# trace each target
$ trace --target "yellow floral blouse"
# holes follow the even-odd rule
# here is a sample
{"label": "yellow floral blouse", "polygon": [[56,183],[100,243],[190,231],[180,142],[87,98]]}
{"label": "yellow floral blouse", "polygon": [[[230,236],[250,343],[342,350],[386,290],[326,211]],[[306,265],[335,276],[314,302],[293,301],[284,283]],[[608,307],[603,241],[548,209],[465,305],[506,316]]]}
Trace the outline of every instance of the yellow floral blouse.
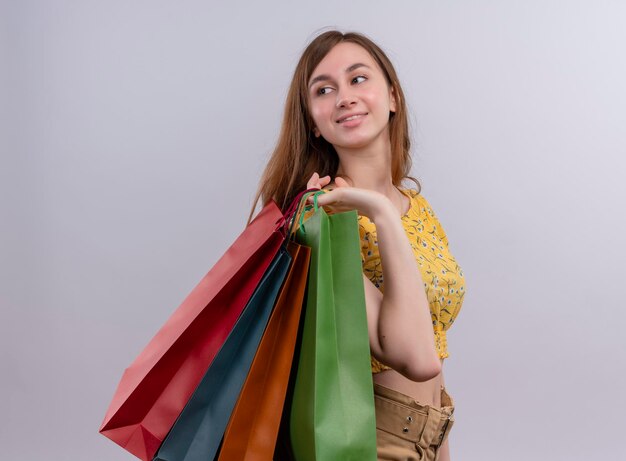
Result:
{"label": "yellow floral blouse", "polygon": [[[443,228],[427,200],[414,189],[400,190],[409,197],[411,203],[408,212],[402,218],[402,224],[408,236],[421,273],[430,307],[435,337],[435,345],[440,358],[448,358],[446,332],[453,323],[461,308],[465,293],[465,281],[462,269],[449,251],[448,240]],[[358,216],[363,269],[364,274],[384,293],[384,283],[380,257],[378,250],[375,224],[364,216]],[[376,373],[391,368],[371,357],[372,372]]]}
{"label": "yellow floral blouse", "polygon": [[[462,270],[449,250],[446,233],[427,200],[414,189],[400,189],[411,200],[408,212],[401,218],[403,226],[408,236],[421,273],[430,307],[435,337],[435,344],[439,357],[443,359],[448,357],[446,332],[453,323],[461,308],[465,293],[465,280]],[[366,217],[359,215],[358,219],[360,236],[363,271],[365,275],[380,291],[384,292],[383,272],[378,247],[375,224]],[[371,369],[374,374],[391,368],[371,357]],[[305,218],[313,212],[311,205],[305,208]]]}

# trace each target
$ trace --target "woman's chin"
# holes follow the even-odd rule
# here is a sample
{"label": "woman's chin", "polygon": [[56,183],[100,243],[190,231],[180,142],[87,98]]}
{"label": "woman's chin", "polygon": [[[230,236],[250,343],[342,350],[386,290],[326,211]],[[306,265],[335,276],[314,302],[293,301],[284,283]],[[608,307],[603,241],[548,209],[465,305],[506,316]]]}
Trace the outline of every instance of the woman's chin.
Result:
{"label": "woman's chin", "polygon": [[360,149],[365,149],[376,144],[377,137],[370,136],[364,135],[354,136],[347,138],[339,139],[336,143],[332,143],[336,150],[339,149],[353,150]]}

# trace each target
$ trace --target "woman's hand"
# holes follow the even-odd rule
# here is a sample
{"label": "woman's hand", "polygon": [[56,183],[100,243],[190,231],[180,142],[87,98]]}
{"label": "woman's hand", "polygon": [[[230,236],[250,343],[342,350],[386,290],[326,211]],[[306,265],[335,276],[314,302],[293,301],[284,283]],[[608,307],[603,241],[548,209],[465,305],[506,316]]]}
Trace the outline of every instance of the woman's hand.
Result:
{"label": "woman's hand", "polygon": [[[383,213],[393,211],[393,204],[386,196],[380,193],[366,189],[352,187],[342,177],[335,177],[334,189],[319,195],[317,201],[319,206],[323,206],[328,208],[334,212],[339,212],[348,211],[356,209],[359,214],[366,216],[375,222],[377,216]],[[320,177],[316,171],[307,183],[307,188],[317,188],[321,189],[331,183],[330,176]],[[308,198],[308,203],[313,203],[313,195]]]}

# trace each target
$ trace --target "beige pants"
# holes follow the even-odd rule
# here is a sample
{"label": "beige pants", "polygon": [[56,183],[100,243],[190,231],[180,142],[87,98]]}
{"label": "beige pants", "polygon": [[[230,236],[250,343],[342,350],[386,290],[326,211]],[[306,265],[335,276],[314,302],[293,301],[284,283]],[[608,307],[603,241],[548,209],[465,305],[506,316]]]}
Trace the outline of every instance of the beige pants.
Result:
{"label": "beige pants", "polygon": [[441,409],[422,404],[406,395],[378,384],[374,384],[378,460],[427,461],[434,461],[438,459],[439,448],[446,438],[454,422],[453,414],[454,410],[453,400],[442,386],[441,391]]}

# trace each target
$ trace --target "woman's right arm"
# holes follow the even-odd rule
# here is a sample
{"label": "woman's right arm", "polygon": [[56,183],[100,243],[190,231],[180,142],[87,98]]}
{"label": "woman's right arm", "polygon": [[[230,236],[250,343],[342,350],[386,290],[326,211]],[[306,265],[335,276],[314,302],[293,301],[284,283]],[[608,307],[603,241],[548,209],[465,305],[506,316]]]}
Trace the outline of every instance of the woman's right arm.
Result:
{"label": "woman's right arm", "polygon": [[[385,195],[370,190],[350,187],[344,182],[338,180],[336,188],[318,197],[319,206],[328,206],[339,211],[355,209],[372,220],[376,224],[378,245],[385,284],[384,296],[364,274],[365,294],[370,346],[373,357],[414,381],[426,381],[438,375],[441,371],[441,364],[435,348],[435,341],[429,305],[424,288],[424,284],[408,238],[402,225],[400,217],[392,202]],[[307,187],[321,187],[329,181],[318,182],[320,178],[314,175]]]}
{"label": "woman's right arm", "polygon": [[366,303],[372,355],[382,362],[413,381],[426,381],[438,375],[441,371],[441,364],[436,351],[430,310],[422,278],[409,241],[397,211],[390,200],[383,196],[378,212],[369,218],[376,224],[378,246],[385,285],[384,296],[364,274]]}

